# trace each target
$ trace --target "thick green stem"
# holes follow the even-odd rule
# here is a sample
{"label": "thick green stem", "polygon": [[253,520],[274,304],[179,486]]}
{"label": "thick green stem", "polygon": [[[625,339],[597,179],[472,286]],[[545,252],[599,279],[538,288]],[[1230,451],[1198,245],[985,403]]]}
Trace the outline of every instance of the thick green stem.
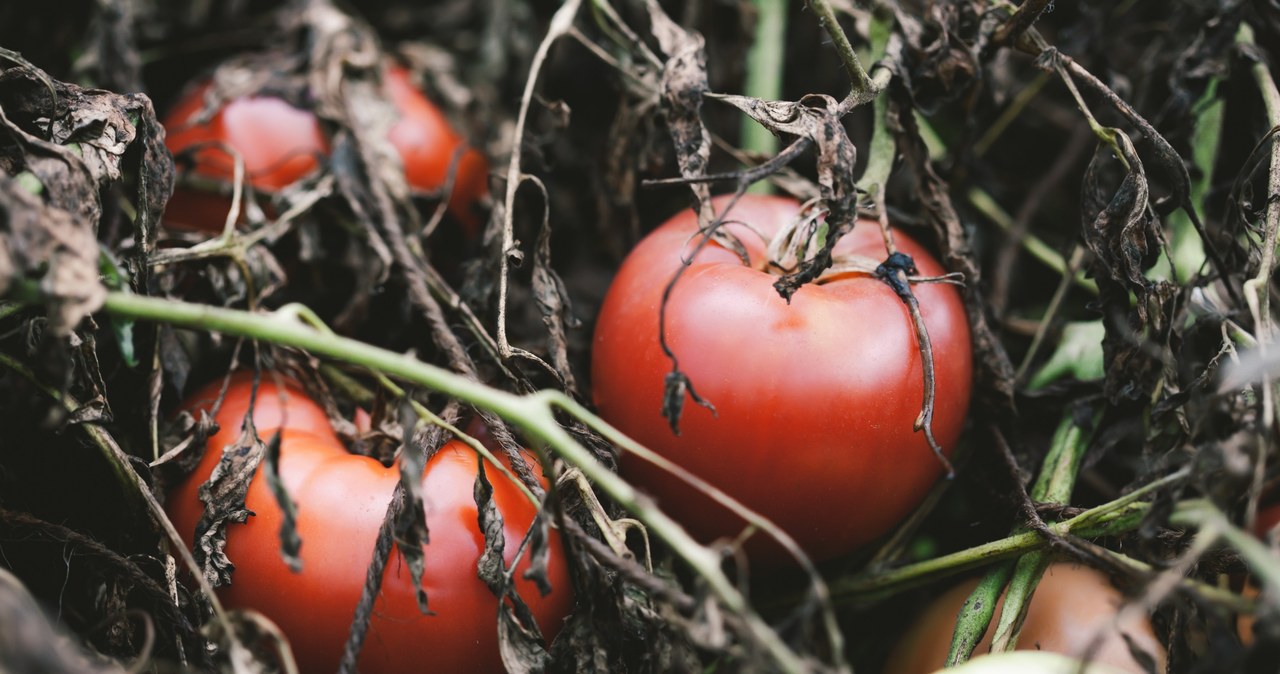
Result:
{"label": "thick green stem", "polygon": [[[931,583],[937,580],[1013,558],[1048,546],[1049,542],[1039,532],[1024,532],[944,556],[870,576],[856,577],[833,583],[831,587],[833,599],[838,603],[872,600]],[[1051,531],[1061,536],[1070,535],[1091,538],[1121,534],[1136,529],[1150,507],[1145,503],[1130,503],[1117,509],[1108,504],[1088,511],[1064,522],[1048,525]]]}
{"label": "thick green stem", "polygon": [[[747,69],[744,93],[749,96],[770,101],[781,100],[784,66],[788,0],[755,0],[751,3],[756,9],[756,28],[752,46],[747,55]],[[772,157],[778,152],[778,138],[769,130],[748,116],[743,115],[741,130],[741,144],[743,149],[765,157]],[[752,185],[748,191],[752,193],[768,193],[770,189],[768,182],[761,181]]]}
{"label": "thick green stem", "polygon": [[[753,611],[742,594],[720,568],[720,557],[693,539],[679,524],[655,507],[631,485],[596,461],[587,449],[575,441],[555,419],[555,408],[570,410],[591,422],[601,423],[559,392],[548,391],[522,396],[495,389],[404,354],[400,354],[308,326],[298,319],[306,313],[305,307],[286,307],[273,314],[262,314],[109,291],[102,308],[107,314],[262,340],[363,367],[443,393],[468,404],[488,409],[516,425],[533,444],[545,443],[662,539],[699,575],[722,604],[741,618],[748,632],[784,672],[803,672],[807,669],[803,660]],[[15,299],[33,304],[41,300],[36,283],[19,281],[10,289]]]}
{"label": "thick green stem", "polygon": [[[1017,637],[1032,595],[1049,560],[1045,551],[1038,550],[1024,555],[1015,562],[1002,564],[990,570],[968,598],[956,627],[946,665],[952,666],[968,660],[990,624],[999,597],[1003,591],[1006,596],[992,643],[992,652],[1010,650],[1016,645]],[[1029,498],[1036,503],[1067,503],[1074,488],[1079,468],[1090,434],[1075,423],[1073,411],[1067,410],[1055,434],[1040,473],[1029,494]],[[1029,525],[1021,525],[1013,530],[1014,535],[1030,531]]]}
{"label": "thick green stem", "polygon": [[856,105],[867,101],[878,93],[877,85],[869,77],[847,36],[839,24],[838,18],[827,0],[807,0],[820,25],[831,38],[851,81],[851,90],[847,98]]}
{"label": "thick green stem", "polygon": [[[864,601],[887,596],[993,563],[1009,559],[1046,547],[1049,543],[1039,532],[1028,531],[947,555],[885,572],[850,578],[830,584],[833,599],[838,602]],[[1090,538],[1121,534],[1135,529],[1142,521],[1150,506],[1141,500],[1154,493],[1188,478],[1189,471],[1183,469],[1148,484],[1108,503],[1097,506],[1063,522],[1047,524],[1048,528],[1057,535]]]}

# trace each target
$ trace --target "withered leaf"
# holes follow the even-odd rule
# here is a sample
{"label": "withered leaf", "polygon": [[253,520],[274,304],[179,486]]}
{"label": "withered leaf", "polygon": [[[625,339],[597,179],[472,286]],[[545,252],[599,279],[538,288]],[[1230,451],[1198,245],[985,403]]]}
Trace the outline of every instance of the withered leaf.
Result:
{"label": "withered leaf", "polygon": [[[700,114],[704,96],[709,89],[706,68],[705,40],[700,34],[686,31],[666,14],[656,0],[647,0],[646,5],[650,19],[652,32],[668,60],[664,64],[660,82],[663,111],[674,146],[681,175],[687,179],[696,179],[705,176],[710,157],[711,137],[702,122]],[[709,220],[710,186],[701,182],[690,182],[690,188],[694,195],[701,222],[705,225]]]}
{"label": "withered leaf", "polygon": [[197,525],[193,554],[207,581],[216,588],[230,583],[236,565],[226,555],[226,535],[229,524],[246,522],[254,513],[247,508],[245,501],[249,485],[267,449],[257,434],[250,414],[245,419],[240,436],[235,442],[223,448],[220,460],[211,473],[207,482],[199,487],[198,496],[205,505],[205,509]]}
{"label": "withered leaf", "polygon": [[1014,367],[1003,345],[991,327],[986,308],[978,294],[969,289],[981,286],[982,275],[963,225],[951,199],[948,185],[935,172],[913,111],[909,92],[895,80],[889,91],[890,97],[886,122],[915,180],[915,193],[928,216],[928,220],[937,234],[945,266],[950,270],[961,272],[966,280],[965,303],[972,332],[980,389],[988,395],[987,406],[1010,411],[1014,410]]}
{"label": "withered leaf", "polygon": [[853,177],[856,160],[856,148],[848,136],[840,117],[840,106],[834,98],[822,95],[808,95],[798,102],[768,101],[738,95],[715,95],[719,99],[735,106],[775,133],[783,133],[809,138],[817,149],[818,182],[821,196],[828,209],[827,222],[830,229],[822,247],[811,257],[801,261],[796,270],[780,278],[774,285],[781,296],[787,300],[804,285],[816,279],[833,264],[832,252],[838,240],[852,228],[855,221],[857,191]]}
{"label": "withered leaf", "polygon": [[279,468],[281,451],[281,431],[276,431],[266,443],[265,452],[264,474],[269,488],[283,514],[279,531],[280,549],[283,560],[295,572],[302,571],[302,562],[300,555],[302,540],[297,529],[297,508],[283,482]]}
{"label": "withered leaf", "polygon": [[32,276],[44,271],[40,289],[48,297],[50,334],[64,337],[87,315],[100,307],[106,296],[106,290],[98,281],[98,244],[90,226],[76,220],[71,212],[45,203],[16,180],[0,174],[0,294],[5,294],[14,279]]}
{"label": "withered leaf", "polygon": [[424,547],[431,540],[426,519],[422,489],[422,478],[426,464],[442,444],[444,436],[439,426],[416,423],[416,415],[407,403],[401,408],[400,419],[403,427],[413,429],[400,456],[400,483],[404,496],[404,505],[396,514],[392,527],[394,540],[410,573],[420,611],[424,614],[429,614],[429,598],[422,584],[425,562]]}
{"label": "withered leaf", "polygon": [[[1092,252],[1099,272],[1141,295],[1150,285],[1143,272],[1155,237],[1155,220],[1148,211],[1149,187],[1143,165],[1132,143],[1124,133],[1113,129],[1113,134],[1128,166],[1125,176],[1110,198],[1106,198],[1106,188],[1102,185],[1104,165],[1110,156],[1109,148],[1101,144],[1086,172],[1084,186],[1084,241]],[[1139,301],[1139,312],[1145,312],[1144,304]]]}
{"label": "withered leaf", "polygon": [[505,666],[511,672],[542,672],[548,659],[537,623],[530,608],[514,590],[514,585],[508,582],[504,560],[505,540],[503,520],[493,499],[493,488],[487,477],[484,461],[477,461],[478,468],[473,490],[480,529],[484,537],[484,550],[477,564],[477,574],[500,601],[498,620],[499,647]]}
{"label": "withered leaf", "polygon": [[545,212],[543,222],[536,242],[532,275],[533,296],[541,315],[543,323],[548,332],[548,345],[551,358],[551,364],[559,378],[565,391],[576,395],[577,385],[569,361],[566,327],[577,327],[578,321],[572,316],[569,294],[562,279],[552,266],[551,255],[551,230],[549,214]]}

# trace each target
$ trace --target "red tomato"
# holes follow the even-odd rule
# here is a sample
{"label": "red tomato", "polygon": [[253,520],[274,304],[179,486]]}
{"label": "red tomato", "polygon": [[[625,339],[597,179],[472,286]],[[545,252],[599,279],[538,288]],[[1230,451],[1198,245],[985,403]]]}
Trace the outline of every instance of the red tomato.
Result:
{"label": "red tomato", "polygon": [[[175,154],[196,144],[207,144],[195,152],[195,174],[205,178],[228,181],[234,176],[234,159],[219,143],[233,148],[244,158],[246,181],[259,190],[274,191],[285,187],[317,168],[317,157],[329,154],[329,142],[313,113],[296,108],[278,97],[258,96],[230,101],[204,124],[193,123],[204,106],[204,97],[210,85],[205,83],[180,101],[165,120],[167,147]],[[444,185],[455,152],[465,144],[439,109],[412,86],[407,69],[397,66],[387,68],[384,80],[387,94],[401,116],[388,131],[388,138],[401,156],[409,186],[425,191],[438,190]],[[213,233],[221,231],[230,202],[221,195],[185,189],[176,191],[166,210],[166,222],[173,227]],[[460,157],[454,185],[449,202],[450,212],[472,230],[478,225],[472,206],[487,192],[487,163],[480,153],[466,148]]]}
{"label": "red tomato", "polygon": [[[814,558],[841,555],[886,533],[917,505],[942,470],[922,434],[912,431],[923,397],[921,358],[907,308],[885,283],[865,275],[846,275],[800,289],[788,305],[771,286],[778,277],[765,269],[765,244],[744,222],[768,238],[800,213],[796,201],[779,197],[746,196],[731,211],[727,228],[746,245],[752,264],[746,267],[732,251],[712,243],[701,251],[675,287],[666,310],[667,340],[696,391],[715,406],[716,413],[687,402],[676,437],[660,414],[665,378],[672,366],[658,344],[658,317],[664,288],[696,240],[697,220],[691,210],[678,214],[641,241],[619,269],[597,319],[592,362],[593,395],[600,414],[624,432],[755,509],[789,532]],[[948,285],[924,284],[914,286],[933,345],[937,379],[934,434],[949,452],[962,430],[970,396],[972,364],[968,322],[958,290]],[[736,535],[743,522],[692,489],[639,460],[623,460],[627,476],[657,497],[660,505],[703,539]],[[836,254],[859,254],[881,262],[887,255],[877,224],[862,221],[836,245]],[[926,276],[944,273],[940,265],[919,245],[899,232],[895,240]],[[766,546],[755,553],[758,560],[775,561],[780,550]]]}
{"label": "red tomato", "polygon": [[[1158,672],[1165,672],[1165,649],[1156,637],[1146,616],[1126,621],[1117,629],[1113,622],[1124,601],[1123,595],[1113,587],[1106,576],[1090,568],[1061,563],[1049,566],[1034,594],[1018,642],[1018,650],[1042,650],[1081,658],[1091,652],[1093,661],[1113,666],[1125,671],[1145,674],[1146,670],[1133,658],[1124,637],[1155,660]],[[959,609],[978,582],[976,578],[955,586],[929,605],[896,645],[883,671],[887,674],[928,674],[941,668],[946,659]],[[995,619],[974,652],[975,657],[989,652]],[[997,604],[996,617],[1004,601],[1003,595]],[[1089,651],[1100,634],[1097,650]]]}
{"label": "red tomato", "polygon": [[[386,468],[373,459],[347,453],[331,427],[322,408],[292,382],[282,391],[264,374],[253,418],[263,440],[282,429],[280,474],[298,508],[302,571],[294,574],[280,558],[278,536],[281,513],[260,471],[251,482],[246,504],[257,515],[228,529],[226,553],[236,567],[232,584],[218,591],[228,607],[255,608],[277,623],[288,638],[303,672],[336,671],[380,526],[399,476],[397,467]],[[423,581],[434,616],[419,613],[409,571],[397,550],[391,553],[359,663],[361,672],[450,672],[502,672],[497,640],[498,601],[477,575],[476,566],[484,545],[472,492],[477,466],[476,453],[458,441],[447,443],[428,464],[421,482],[431,542],[425,547],[426,566]],[[532,609],[546,638],[553,639],[573,600],[566,562],[554,530],[549,575],[554,591],[545,598],[522,575],[529,562],[526,554],[516,575],[518,591]],[[505,553],[508,565],[535,515],[535,509],[515,486],[493,469],[486,471],[495,491],[493,498],[504,519]],[[193,474],[169,496],[168,512],[179,531],[191,536],[204,509],[196,493],[220,459],[220,451],[208,451]],[[248,373],[235,377],[217,418],[220,429],[209,441],[210,448],[221,448],[237,440],[249,402],[251,379]],[[210,409],[219,389],[217,381],[191,398],[186,409]]]}

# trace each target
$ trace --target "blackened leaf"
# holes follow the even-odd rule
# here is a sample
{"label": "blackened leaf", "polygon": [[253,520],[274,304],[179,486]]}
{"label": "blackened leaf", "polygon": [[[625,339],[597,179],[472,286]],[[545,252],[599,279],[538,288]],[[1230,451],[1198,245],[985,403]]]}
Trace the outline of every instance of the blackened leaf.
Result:
{"label": "blackened leaf", "polygon": [[13,279],[42,273],[41,290],[48,297],[50,334],[64,337],[88,314],[100,307],[106,296],[106,290],[98,281],[98,245],[91,226],[77,221],[73,213],[46,203],[10,178],[0,174],[0,294],[5,293]]}
{"label": "blackened leaf", "polygon": [[[1104,199],[1105,189],[1102,185],[1104,164],[1110,157],[1110,151],[1102,145],[1091,162],[1085,178],[1084,240],[1093,253],[1098,272],[1143,296],[1150,285],[1143,272],[1156,234],[1153,230],[1156,224],[1148,209],[1149,189],[1143,165],[1128,137],[1116,129],[1113,134],[1128,166],[1124,178],[1111,196],[1099,210],[1096,206]],[[1138,311],[1145,312],[1144,302],[1139,302]]]}
{"label": "blackened leaf", "polygon": [[853,177],[856,161],[856,148],[849,138],[841,121],[839,105],[832,97],[817,95],[806,96],[798,102],[768,101],[737,95],[718,95],[714,97],[735,106],[775,133],[789,134],[810,139],[817,149],[818,182],[821,196],[828,210],[826,222],[829,229],[822,246],[813,256],[800,262],[796,271],[782,277],[773,285],[786,301],[805,284],[816,279],[833,264],[832,252],[838,240],[853,227],[855,221],[857,191]]}
{"label": "blackened leaf", "polygon": [[[670,19],[656,0],[647,0],[646,5],[650,19],[652,32],[668,60],[664,63],[660,84],[664,115],[675,147],[677,160],[682,177],[693,180],[705,176],[710,157],[711,137],[702,122],[700,114],[704,96],[709,89],[706,70],[705,40],[700,34],[689,32]],[[694,195],[701,222],[705,225],[709,220],[710,186],[701,182],[690,182],[690,188]]]}
{"label": "blackened leaf", "polygon": [[396,515],[393,525],[393,536],[411,575],[416,592],[419,609],[423,614],[429,614],[429,598],[421,583],[425,565],[424,546],[428,544],[430,539],[426,518],[422,490],[422,479],[427,462],[442,444],[442,432],[438,426],[415,423],[413,410],[406,404],[401,411],[401,423],[408,423],[413,430],[400,455],[400,482],[404,497],[404,506]]}
{"label": "blackened leaf", "polygon": [[280,476],[281,433],[278,429],[266,443],[264,471],[268,486],[282,512],[282,519],[279,532],[282,558],[292,571],[299,573],[302,569],[302,561],[299,555],[302,541],[297,529],[297,508],[290,496]]}
{"label": "blackened leaf", "polygon": [[543,323],[548,332],[548,344],[552,366],[561,381],[566,392],[576,394],[577,386],[569,361],[566,327],[576,327],[578,323],[572,315],[568,292],[562,279],[551,265],[551,231],[549,211],[544,216],[536,244],[532,274],[533,297],[539,309]]}
{"label": "blackened leaf", "polygon": [[265,452],[265,446],[258,436],[251,415],[245,418],[241,434],[235,442],[223,448],[221,457],[206,483],[200,486],[198,493],[200,499],[205,505],[205,510],[197,524],[193,554],[207,581],[216,588],[230,583],[235,566],[225,553],[227,528],[230,524],[246,522],[254,513],[246,508],[245,500],[249,485]]}
{"label": "blackened leaf", "polygon": [[487,477],[483,461],[477,460],[478,469],[473,488],[473,494],[477,510],[478,524],[484,540],[484,550],[478,561],[477,570],[478,575],[496,596],[501,597],[504,592],[504,559],[505,539],[503,529],[503,519],[493,500],[493,488]]}

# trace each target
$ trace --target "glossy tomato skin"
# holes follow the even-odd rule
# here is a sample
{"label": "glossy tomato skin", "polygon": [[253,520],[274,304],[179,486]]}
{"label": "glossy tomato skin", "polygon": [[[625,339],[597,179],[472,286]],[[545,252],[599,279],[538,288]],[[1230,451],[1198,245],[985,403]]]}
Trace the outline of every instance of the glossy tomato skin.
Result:
{"label": "glossy tomato skin", "polygon": [[[1018,650],[1041,650],[1077,657],[1091,653],[1094,661],[1136,674],[1146,674],[1146,669],[1133,657],[1125,640],[1126,635],[1135,646],[1149,654],[1157,665],[1157,672],[1165,672],[1166,650],[1156,637],[1149,621],[1144,615],[1122,622],[1117,631],[1114,621],[1125,599],[1104,574],[1089,568],[1061,563],[1050,565],[1034,593],[1018,642]],[[964,601],[977,585],[977,579],[971,579],[952,588],[929,605],[898,642],[883,670],[884,674],[929,674],[942,668],[949,649],[957,615]],[[995,619],[974,652],[974,657],[989,653]],[[1103,635],[1095,650],[1091,650],[1098,633]],[[996,617],[1004,602],[1003,595],[998,603]]]}
{"label": "glossy tomato skin", "polygon": [[[844,554],[883,535],[911,511],[942,472],[923,435],[912,430],[923,396],[921,359],[907,309],[886,284],[864,275],[850,275],[799,290],[788,305],[771,286],[778,276],[765,272],[762,238],[741,224],[726,225],[748,248],[753,266],[744,266],[734,253],[713,243],[700,252],[675,287],[667,311],[667,339],[698,394],[714,405],[716,413],[687,401],[676,437],[660,414],[665,377],[672,366],[658,344],[658,315],[664,288],[693,243],[697,217],[690,211],[678,214],[641,241],[621,266],[598,315],[592,361],[593,397],[601,415],[629,435],[781,525],[817,560]],[[933,429],[941,445],[950,452],[962,429],[969,401],[972,371],[969,329],[960,295],[952,285],[923,284],[914,286],[933,344],[937,378],[937,400]],[[702,539],[735,536],[743,522],[693,490],[646,464],[624,456],[623,471],[637,484],[656,496],[660,505]],[[729,221],[747,222],[767,238],[800,212],[796,201],[779,197],[747,196],[729,213]],[[877,225],[862,221],[837,245],[836,254],[860,254],[879,263],[887,254]],[[916,243],[898,231],[895,242],[927,276],[943,273],[941,266]],[[779,549],[763,546],[753,551],[753,561],[771,563],[780,557]]]}
{"label": "glossy tomato skin", "polygon": [[[346,453],[322,409],[291,381],[281,390],[264,374],[253,419],[263,439],[282,428],[281,475],[297,507],[303,570],[293,574],[280,558],[278,536],[281,514],[260,472],[251,483],[246,506],[256,514],[247,524],[229,527],[226,554],[236,566],[232,584],[218,591],[227,607],[256,609],[282,627],[303,672],[333,672],[337,668],[382,520],[399,474],[371,459]],[[423,582],[434,616],[419,613],[409,571],[397,550],[391,553],[359,663],[360,672],[502,672],[496,633],[498,602],[477,575],[475,566],[483,548],[472,491],[477,468],[475,452],[456,440],[443,447],[427,466],[422,482],[429,533]],[[549,573],[554,592],[543,598],[534,584],[520,576],[529,563],[526,556],[516,574],[518,591],[532,609],[546,638],[553,639],[573,600],[567,565],[554,531]],[[505,553],[508,565],[536,512],[515,486],[490,468],[495,502],[504,519]],[[216,464],[221,452],[207,450],[196,471],[169,496],[168,512],[179,532],[191,537],[203,510],[196,493]],[[249,402],[250,376],[237,374],[217,419],[221,430],[207,443],[210,450],[236,441]],[[217,395],[217,382],[191,398],[186,409],[209,409]]]}
{"label": "glossy tomato skin", "polygon": [[[175,154],[196,145],[193,170],[199,177],[230,182],[234,175],[234,158],[223,146],[234,148],[244,160],[246,181],[259,190],[272,191],[281,190],[317,168],[319,158],[329,154],[329,142],[314,114],[271,96],[253,96],[229,101],[205,122],[198,122],[210,84],[204,83],[182,98],[165,119],[167,148]],[[487,191],[488,164],[482,154],[466,146],[441,111],[412,85],[408,71],[401,66],[389,66],[384,79],[387,94],[400,116],[388,131],[388,139],[400,155],[409,186],[429,192],[444,187],[454,154],[461,152],[448,210],[473,234],[479,222],[473,208]],[[166,210],[166,224],[175,228],[215,233],[222,229],[231,202],[225,196],[189,189],[177,189]]]}

